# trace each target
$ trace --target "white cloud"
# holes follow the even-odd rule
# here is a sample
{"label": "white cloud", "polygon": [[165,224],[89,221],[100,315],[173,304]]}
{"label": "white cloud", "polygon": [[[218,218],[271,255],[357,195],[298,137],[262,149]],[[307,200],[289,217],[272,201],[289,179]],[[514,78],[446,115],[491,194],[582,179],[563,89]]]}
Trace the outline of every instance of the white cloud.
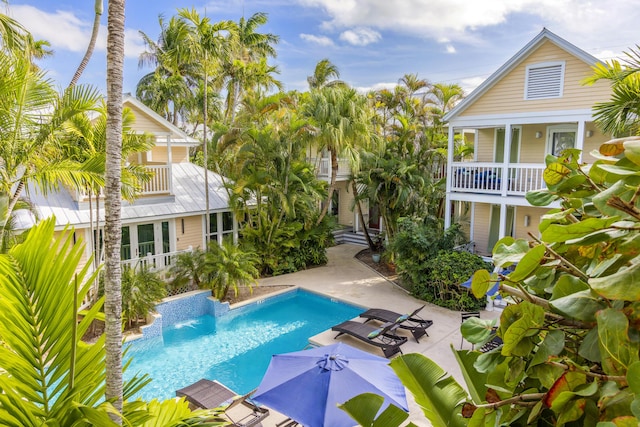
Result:
{"label": "white cloud", "polygon": [[397,82],[391,83],[383,82],[379,82],[381,83],[376,83],[370,86],[364,87],[355,87],[356,90],[361,93],[365,93],[365,94],[371,91],[377,91],[383,89],[393,90],[398,84]]}
{"label": "white cloud", "polygon": [[381,39],[381,34],[376,31],[363,27],[359,27],[354,29],[345,31],[340,34],[340,39],[345,41],[353,45],[360,46],[365,46],[369,44],[377,42]]}
{"label": "white cloud", "polygon": [[316,36],[316,35],[300,33],[300,38],[311,43],[316,44],[322,46],[333,46],[334,44],[332,40],[328,37],[324,36]]}
{"label": "white cloud", "polygon": [[446,46],[446,52],[450,54],[452,54],[456,53],[456,49],[452,44],[451,46],[450,44]]}
{"label": "white cloud", "polygon": [[588,50],[590,45],[599,46],[617,45],[620,40],[637,40],[637,22],[640,17],[637,0],[617,0],[613,2],[597,2],[586,0],[488,0],[481,1],[467,0],[404,0],[400,1],[378,0],[296,0],[300,5],[320,9],[326,17],[321,26],[325,31],[340,31],[365,26],[374,30],[408,34],[447,43],[453,41],[477,44],[481,43],[480,31],[510,21],[516,16],[522,19],[525,31],[531,31],[531,25],[546,26],[559,35]]}
{"label": "white cloud", "polygon": [[466,94],[470,93],[487,79],[488,76],[477,76],[475,77],[467,78],[463,79],[458,83],[462,88]]}
{"label": "white cloud", "polygon": [[[92,20],[83,21],[72,12],[58,10],[52,13],[47,12],[28,5],[14,5],[9,8],[9,14],[26,28],[32,34],[35,39],[41,39],[49,41],[54,51],[65,50],[78,53],[85,52],[91,36],[92,26]],[[144,49],[143,41],[136,30],[125,29],[125,56],[130,57],[137,57]],[[107,27],[101,24],[96,45],[96,51],[105,51]]]}

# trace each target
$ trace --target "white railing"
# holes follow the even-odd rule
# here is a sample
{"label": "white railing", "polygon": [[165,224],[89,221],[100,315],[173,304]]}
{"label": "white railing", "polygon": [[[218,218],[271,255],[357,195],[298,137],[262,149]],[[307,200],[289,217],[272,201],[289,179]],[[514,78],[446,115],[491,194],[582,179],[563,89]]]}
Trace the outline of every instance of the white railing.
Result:
{"label": "white railing", "polygon": [[121,261],[122,268],[132,268],[137,269],[148,268],[154,271],[159,271],[167,269],[174,265],[178,255],[192,251],[192,249],[186,249],[188,250],[177,251],[159,254],[154,255],[150,253],[143,257],[126,260]]}
{"label": "white railing", "polygon": [[[331,175],[331,158],[310,158],[308,161],[316,166],[317,170],[317,176],[320,178],[329,178]],[[338,168],[337,177],[344,178],[349,177],[351,172],[348,160],[339,158],[338,161]]]}
{"label": "white railing", "polygon": [[526,164],[522,163],[509,165],[507,178],[503,177],[503,163],[457,162],[451,165],[451,191],[493,194],[501,194],[506,184],[506,195],[524,195],[529,191],[542,189],[546,187],[543,178],[544,164]]}
{"label": "white railing", "polygon": [[[167,194],[171,194],[172,193],[169,165],[145,165],[146,169],[153,173],[151,179],[142,185],[142,189],[140,196]],[[90,199],[88,193],[81,191],[70,191],[76,202],[86,202]],[[102,200],[104,197],[104,190],[101,187],[99,196]],[[94,200],[96,195],[91,195]]]}
{"label": "white railing", "polygon": [[147,182],[143,184],[142,195],[166,194],[171,193],[171,187],[169,165],[146,165],[146,169],[153,172],[152,178]]}

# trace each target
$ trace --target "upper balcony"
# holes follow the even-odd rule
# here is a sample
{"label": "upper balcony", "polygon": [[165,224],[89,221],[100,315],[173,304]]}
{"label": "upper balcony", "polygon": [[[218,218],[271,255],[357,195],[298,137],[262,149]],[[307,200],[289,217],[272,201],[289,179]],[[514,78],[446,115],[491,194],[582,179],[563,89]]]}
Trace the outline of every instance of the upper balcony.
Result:
{"label": "upper balcony", "polygon": [[[172,194],[172,187],[170,166],[166,164],[152,165],[148,164],[144,166],[148,171],[152,172],[152,176],[150,180],[142,184],[142,190],[138,197],[144,197],[170,195]],[[72,196],[77,203],[85,203],[89,201],[89,194],[84,191],[71,191]],[[100,198],[104,197],[102,189],[100,193]]]}
{"label": "upper balcony", "polygon": [[547,188],[542,175],[546,165],[534,163],[512,163],[505,168],[504,163],[460,162],[451,163],[449,174],[450,178],[450,191],[483,194],[511,196],[524,196],[527,192]]}
{"label": "upper balcony", "polygon": [[[323,157],[321,158],[309,158],[308,161],[313,164],[316,168],[318,178],[323,179],[329,180],[331,177],[331,159],[327,157]],[[338,161],[338,170],[337,174],[336,179],[341,180],[348,179],[351,174],[351,171],[349,163],[347,159],[339,158]]]}

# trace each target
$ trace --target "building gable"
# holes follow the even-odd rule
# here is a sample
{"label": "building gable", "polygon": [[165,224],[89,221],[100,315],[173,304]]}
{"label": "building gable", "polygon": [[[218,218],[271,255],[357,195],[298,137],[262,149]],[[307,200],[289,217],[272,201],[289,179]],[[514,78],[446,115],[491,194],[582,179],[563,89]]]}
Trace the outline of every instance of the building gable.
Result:
{"label": "building gable", "polygon": [[610,88],[606,82],[601,81],[592,86],[583,86],[582,81],[593,74],[592,66],[598,63],[598,60],[552,33],[545,28],[542,32],[460,103],[444,119],[450,122],[461,116],[490,116],[547,111],[545,112],[592,109],[594,103],[608,100],[610,96]]}

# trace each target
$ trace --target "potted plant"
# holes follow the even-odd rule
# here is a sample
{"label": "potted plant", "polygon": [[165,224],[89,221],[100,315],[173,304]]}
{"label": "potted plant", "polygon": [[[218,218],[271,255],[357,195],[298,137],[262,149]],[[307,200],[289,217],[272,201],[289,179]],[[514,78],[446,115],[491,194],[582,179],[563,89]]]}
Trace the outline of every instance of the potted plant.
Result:
{"label": "potted plant", "polygon": [[372,253],[372,259],[375,263],[379,263],[381,258],[381,254],[384,250],[384,235],[382,232],[372,237],[372,247],[370,248]]}

